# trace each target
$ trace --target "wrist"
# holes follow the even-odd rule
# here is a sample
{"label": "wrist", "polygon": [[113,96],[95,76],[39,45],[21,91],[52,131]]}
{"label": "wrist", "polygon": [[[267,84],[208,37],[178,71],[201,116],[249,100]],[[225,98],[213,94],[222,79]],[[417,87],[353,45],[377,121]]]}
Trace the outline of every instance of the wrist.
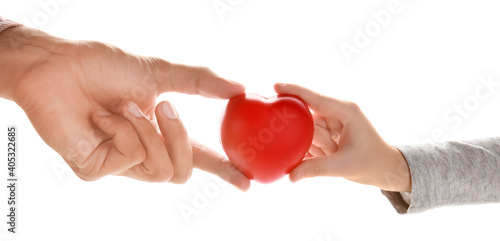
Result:
{"label": "wrist", "polygon": [[395,175],[397,179],[394,183],[393,185],[395,186],[397,191],[404,192],[411,192],[411,174],[408,163],[406,159],[399,149],[393,147],[393,151],[394,155],[393,160],[393,166],[392,164],[393,172],[397,175]]}
{"label": "wrist", "polygon": [[3,88],[0,88],[0,97],[15,101],[16,99],[16,86],[25,75],[35,66],[48,60],[51,54],[53,54],[59,42],[61,41],[41,31],[23,26],[19,26],[4,30],[0,34],[0,65],[0,84]]}
{"label": "wrist", "polygon": [[387,191],[406,192],[411,192],[411,175],[410,171],[409,166],[406,159],[402,153],[397,148],[390,146],[390,150],[389,154],[385,158],[384,171],[382,171],[381,183],[382,185],[377,187]]}

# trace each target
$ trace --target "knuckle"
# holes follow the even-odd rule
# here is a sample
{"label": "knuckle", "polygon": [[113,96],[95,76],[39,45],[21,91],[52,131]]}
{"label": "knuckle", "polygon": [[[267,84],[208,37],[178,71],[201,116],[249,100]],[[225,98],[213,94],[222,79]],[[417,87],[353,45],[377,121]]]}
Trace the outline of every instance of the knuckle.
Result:
{"label": "knuckle", "polygon": [[[161,139],[161,138],[157,132],[153,132],[149,133],[150,138],[154,138],[159,140],[150,141],[152,142],[147,144],[148,148],[149,149],[155,152],[162,153],[166,153],[167,151],[165,144]],[[143,149],[145,153],[147,152],[145,148],[143,148]],[[156,137],[157,136],[159,137]]]}
{"label": "knuckle", "polygon": [[314,163],[312,169],[315,176],[325,176],[326,174],[326,170],[323,165],[321,165],[318,163]]}
{"label": "knuckle", "polygon": [[174,174],[170,181],[171,183],[180,184],[184,184],[191,178],[192,172],[192,168],[185,168],[182,170],[175,170]]}
{"label": "knuckle", "polygon": [[185,184],[190,178],[190,176],[177,176],[173,177],[170,181],[171,183],[178,184]]}
{"label": "knuckle", "polygon": [[149,180],[152,182],[167,182],[171,180],[173,175],[173,171],[171,168],[163,167],[157,167],[145,171],[148,176],[149,176]]}
{"label": "knuckle", "polygon": [[174,173],[173,167],[166,162],[166,160],[160,160],[162,161],[160,165],[156,165],[148,168],[145,168],[145,173],[149,176],[149,180],[152,182],[168,182],[172,180]]}
{"label": "knuckle", "polygon": [[130,157],[131,161],[139,163],[146,159],[147,155],[146,150],[142,147],[141,147],[131,152]]}
{"label": "knuckle", "polygon": [[152,77],[156,76],[161,78],[155,78],[156,83],[157,82],[161,82],[163,79],[162,73],[170,73],[171,68],[171,64],[168,62],[160,58],[156,57],[144,57],[143,59],[149,71],[149,73]]}
{"label": "knuckle", "polygon": [[203,73],[214,73],[207,67],[201,66],[196,68],[198,69],[198,70]]}
{"label": "knuckle", "polygon": [[100,176],[99,176],[97,171],[95,162],[93,162],[87,158],[79,158],[69,162],[67,162],[77,177],[84,181],[91,182],[89,181],[94,181],[100,179]]}
{"label": "knuckle", "polygon": [[79,178],[84,181],[89,182],[98,180],[99,178],[98,176],[94,174],[90,171],[86,170],[83,170],[79,169],[81,170],[74,171],[78,178]]}
{"label": "knuckle", "polygon": [[349,111],[354,112],[356,113],[361,111],[361,110],[358,104],[354,103],[355,102],[346,101],[345,104],[346,107]]}
{"label": "knuckle", "polygon": [[93,169],[93,163],[91,162],[87,159],[81,159],[83,160],[79,160],[72,163],[74,165],[70,165],[75,174],[82,180],[85,181],[93,181],[98,179],[98,178]]}
{"label": "knuckle", "polygon": [[82,180],[88,182],[94,181],[95,179],[85,175],[79,175],[77,174],[78,177]]}
{"label": "knuckle", "polygon": [[172,172],[167,170],[160,170],[155,172],[151,175],[152,181],[157,182],[165,182],[169,181],[172,177]]}

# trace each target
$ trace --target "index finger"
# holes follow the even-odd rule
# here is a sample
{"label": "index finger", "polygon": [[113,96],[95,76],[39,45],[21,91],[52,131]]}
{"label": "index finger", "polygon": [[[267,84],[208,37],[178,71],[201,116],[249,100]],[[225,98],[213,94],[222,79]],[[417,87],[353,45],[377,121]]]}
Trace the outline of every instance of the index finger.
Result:
{"label": "index finger", "polygon": [[235,82],[227,80],[217,75],[209,69],[204,67],[196,67],[173,63],[160,59],[154,59],[153,72],[158,85],[158,94],[165,92],[177,92],[200,95],[205,97],[214,98],[228,99],[232,97],[245,92],[244,86]]}
{"label": "index finger", "polygon": [[338,119],[343,123],[349,120],[353,109],[352,107],[356,107],[354,103],[349,102],[332,98],[310,90],[306,88],[293,84],[287,84],[277,83],[274,87],[276,92],[279,94],[289,94],[297,96],[304,100],[311,109],[318,114],[325,117],[329,117],[333,116]]}

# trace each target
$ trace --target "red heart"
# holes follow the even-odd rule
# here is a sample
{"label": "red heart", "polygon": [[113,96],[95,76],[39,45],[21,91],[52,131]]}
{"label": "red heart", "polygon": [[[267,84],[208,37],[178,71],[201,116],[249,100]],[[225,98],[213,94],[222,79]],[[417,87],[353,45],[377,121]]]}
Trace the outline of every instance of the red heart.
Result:
{"label": "red heart", "polygon": [[311,146],[314,130],[314,126],[312,116],[305,102],[296,96],[288,95],[279,95],[268,99],[254,94],[247,93],[236,96],[230,99],[223,115],[221,126],[221,143],[230,161],[243,173],[249,178],[262,183],[269,183],[277,180],[287,174],[301,162]]}

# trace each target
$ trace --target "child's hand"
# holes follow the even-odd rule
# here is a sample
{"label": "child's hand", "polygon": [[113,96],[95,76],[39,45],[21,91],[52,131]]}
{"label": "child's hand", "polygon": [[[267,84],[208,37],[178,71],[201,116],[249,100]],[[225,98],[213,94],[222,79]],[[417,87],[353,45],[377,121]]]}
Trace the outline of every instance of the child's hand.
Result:
{"label": "child's hand", "polygon": [[328,97],[299,86],[290,84],[276,84],[275,89],[278,94],[290,94],[298,96],[304,100],[313,111],[315,126],[314,139],[306,159],[290,173],[290,181],[295,182],[303,178],[322,176],[343,177],[354,182],[376,186],[384,190],[411,192],[411,181],[407,163],[403,155],[395,148],[386,143],[379,135],[357,105],[353,103]]}

